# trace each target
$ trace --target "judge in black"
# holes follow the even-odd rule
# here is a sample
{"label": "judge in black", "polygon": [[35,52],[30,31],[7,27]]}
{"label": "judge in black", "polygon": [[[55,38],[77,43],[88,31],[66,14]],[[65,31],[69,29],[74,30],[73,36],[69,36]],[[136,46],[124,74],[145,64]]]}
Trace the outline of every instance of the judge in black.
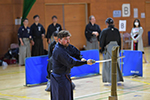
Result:
{"label": "judge in black", "polygon": [[54,34],[52,33],[56,32],[57,33],[62,30],[62,29],[61,25],[57,23],[57,16],[53,15],[55,16],[52,16],[52,21],[53,23],[48,26],[47,33],[46,37],[47,39],[48,44],[52,43],[54,40],[54,35],[53,37]]}
{"label": "judge in black", "polygon": [[98,43],[99,37],[101,30],[99,26],[100,25],[95,24],[96,19],[95,18],[92,14],[89,18],[89,24],[87,24],[85,30],[85,34],[87,42],[87,47],[86,48],[87,50],[94,49],[99,49],[99,47]]}
{"label": "judge in black", "polygon": [[[112,54],[112,50],[113,46],[120,46],[121,49],[121,40],[120,33],[117,28],[114,27],[114,22],[112,18],[107,18],[106,20],[106,24],[108,28],[107,28],[103,30],[102,29],[101,35],[99,41],[100,39],[100,48],[101,48],[100,52],[104,54],[103,58],[104,60],[109,59],[111,59]],[[102,78],[104,83],[111,83],[111,62],[104,62],[103,65],[102,74]],[[117,82],[123,81],[122,72],[121,74],[119,61],[118,59],[117,74]],[[119,57],[119,52],[118,55]],[[119,86],[119,83],[118,84]]]}
{"label": "judge in black", "polygon": [[39,56],[44,54],[43,41],[44,36],[45,34],[45,30],[43,26],[39,23],[39,17],[40,16],[36,15],[32,18],[35,20],[35,23],[31,25],[30,30],[31,28],[31,33],[33,37],[34,45],[32,47],[32,54],[30,55],[35,56]]}
{"label": "judge in black", "polygon": [[[75,66],[79,66],[85,64],[93,65],[92,60],[89,59],[88,61],[82,61],[79,59],[78,59],[80,55],[78,53],[70,54],[68,53],[66,48],[70,45],[70,36],[71,36],[69,32],[65,30],[63,30],[58,33],[58,42],[55,46],[54,50],[52,54],[52,66],[53,72],[51,74],[51,100],[73,100],[73,91],[71,83],[72,82],[70,78],[70,72],[71,68]],[[74,60],[73,57],[76,57],[77,59],[78,60]],[[74,47],[73,45],[72,49]]]}

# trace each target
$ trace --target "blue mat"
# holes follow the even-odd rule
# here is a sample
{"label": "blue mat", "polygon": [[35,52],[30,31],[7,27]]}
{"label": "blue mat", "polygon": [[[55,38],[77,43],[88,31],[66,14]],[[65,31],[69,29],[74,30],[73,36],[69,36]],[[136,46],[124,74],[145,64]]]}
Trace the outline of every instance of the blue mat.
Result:
{"label": "blue mat", "polygon": [[[44,56],[40,56],[27,58],[25,63],[26,77],[26,85],[40,84],[41,83],[47,82],[46,75],[47,77],[47,68],[48,60],[47,62],[48,56],[46,55]],[[71,76],[74,77],[81,77],[93,74],[99,74],[99,64],[96,64],[92,65],[84,65],[72,68],[71,72]],[[86,51],[81,51],[81,55],[83,55],[83,58],[88,59],[90,58],[91,59],[99,60],[99,51],[97,50],[88,50]]]}
{"label": "blue mat", "polygon": [[[123,57],[122,69],[121,66],[120,64],[120,69],[121,67],[122,71],[123,76],[131,76],[135,75],[139,76],[143,76],[143,67],[142,56],[142,52],[141,51],[137,51],[123,50],[124,51],[120,51],[124,54],[122,55],[126,57],[124,59]],[[121,56],[121,53],[120,54]]]}
{"label": "blue mat", "polygon": [[26,59],[25,67],[26,73],[26,85],[37,84],[44,83],[42,82],[47,82],[46,75],[47,77],[47,67],[48,62],[47,60],[48,58],[47,54],[46,56],[42,56],[32,57]]}

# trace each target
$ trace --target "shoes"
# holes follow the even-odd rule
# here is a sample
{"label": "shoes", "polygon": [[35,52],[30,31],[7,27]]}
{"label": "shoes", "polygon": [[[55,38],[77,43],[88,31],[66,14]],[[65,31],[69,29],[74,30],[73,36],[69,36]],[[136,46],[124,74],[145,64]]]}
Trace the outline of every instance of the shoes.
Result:
{"label": "shoes", "polygon": [[50,92],[50,80],[48,80],[47,85],[47,89],[46,87],[45,91]]}
{"label": "shoes", "polygon": [[22,66],[25,66],[25,64],[19,64],[20,68]]}
{"label": "shoes", "polygon": [[118,83],[117,82],[117,86],[122,86],[124,84]]}
{"label": "shoes", "polygon": [[75,86],[76,87],[74,83],[72,81],[72,89],[75,90]]}
{"label": "shoes", "polygon": [[108,84],[104,84],[104,86],[111,86],[111,83],[106,83]]}
{"label": "shoes", "polygon": [[[104,86],[111,86],[111,83],[107,84],[104,84]],[[123,86],[123,84],[119,83],[117,83],[117,86]]]}

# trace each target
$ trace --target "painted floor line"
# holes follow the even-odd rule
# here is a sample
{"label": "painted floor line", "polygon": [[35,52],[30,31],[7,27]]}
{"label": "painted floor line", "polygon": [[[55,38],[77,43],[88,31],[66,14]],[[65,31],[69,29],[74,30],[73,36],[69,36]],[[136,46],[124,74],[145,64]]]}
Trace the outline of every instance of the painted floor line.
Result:
{"label": "painted floor line", "polygon": [[110,92],[110,90],[107,91],[99,92],[86,95],[75,97],[75,100],[77,99],[84,98],[97,95]]}
{"label": "painted floor line", "polygon": [[14,95],[4,94],[0,93],[1,96],[13,97],[26,99],[39,100],[47,100],[45,99],[35,98],[24,96],[20,96]]}
{"label": "painted floor line", "polygon": [[[85,98],[91,96],[99,95],[100,94],[104,94],[110,92],[110,90],[107,91],[99,92],[91,94],[80,96],[75,98],[75,100],[78,99]],[[21,96],[16,96],[12,95],[4,94],[5,96],[16,97],[23,98],[21,97],[29,98],[31,97]],[[0,90],[0,91],[12,89],[24,87],[22,86],[18,87],[16,87],[5,89]],[[142,86],[144,85],[138,85],[138,86],[126,88],[127,89],[129,89]],[[34,100],[46,100],[44,99],[40,99],[34,98]],[[125,89],[118,89],[118,91],[123,90]],[[2,95],[1,93],[0,95]]]}
{"label": "painted floor line", "polygon": [[[128,93],[123,93],[117,95],[119,96],[124,95],[132,93],[136,93],[134,92],[126,92]],[[146,89],[141,89],[137,91],[149,90],[150,88],[144,88]],[[102,100],[107,98],[109,97],[102,97],[104,98],[95,99],[98,100]]]}
{"label": "painted floor line", "polygon": [[[109,93],[111,90],[106,91],[100,92],[99,92],[86,95],[75,97],[75,100],[82,99],[80,98],[85,98],[98,95],[103,94]],[[144,85],[137,85],[139,86],[129,87],[125,89],[129,89],[130,89],[142,86]],[[123,89],[117,89],[117,91],[120,91],[125,90]],[[98,100],[99,100],[99,99],[98,98]]]}
{"label": "painted floor line", "polygon": [[25,71],[15,71],[17,72],[13,72],[0,74],[0,76],[9,75],[21,73],[25,73]]}
{"label": "painted floor line", "polygon": [[10,88],[0,89],[0,91],[8,90],[12,89],[21,88],[25,86],[20,86],[18,87],[14,87]]}
{"label": "painted floor line", "polygon": [[150,92],[141,91],[129,90],[122,90],[125,91],[129,91],[142,93],[146,93],[150,94]]}
{"label": "painted floor line", "polygon": [[128,80],[130,80],[138,82],[145,84],[150,85],[150,83],[143,81],[142,81],[135,79],[131,79],[125,78]]}

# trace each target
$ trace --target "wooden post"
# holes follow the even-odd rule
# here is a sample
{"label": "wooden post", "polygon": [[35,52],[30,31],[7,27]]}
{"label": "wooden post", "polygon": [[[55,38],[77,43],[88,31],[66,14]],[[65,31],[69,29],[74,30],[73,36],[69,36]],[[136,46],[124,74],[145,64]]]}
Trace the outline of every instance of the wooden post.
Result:
{"label": "wooden post", "polygon": [[109,100],[117,100],[117,60],[118,54],[119,46],[114,46],[112,49],[112,66],[111,70],[112,68],[111,77],[111,96],[109,96]]}

